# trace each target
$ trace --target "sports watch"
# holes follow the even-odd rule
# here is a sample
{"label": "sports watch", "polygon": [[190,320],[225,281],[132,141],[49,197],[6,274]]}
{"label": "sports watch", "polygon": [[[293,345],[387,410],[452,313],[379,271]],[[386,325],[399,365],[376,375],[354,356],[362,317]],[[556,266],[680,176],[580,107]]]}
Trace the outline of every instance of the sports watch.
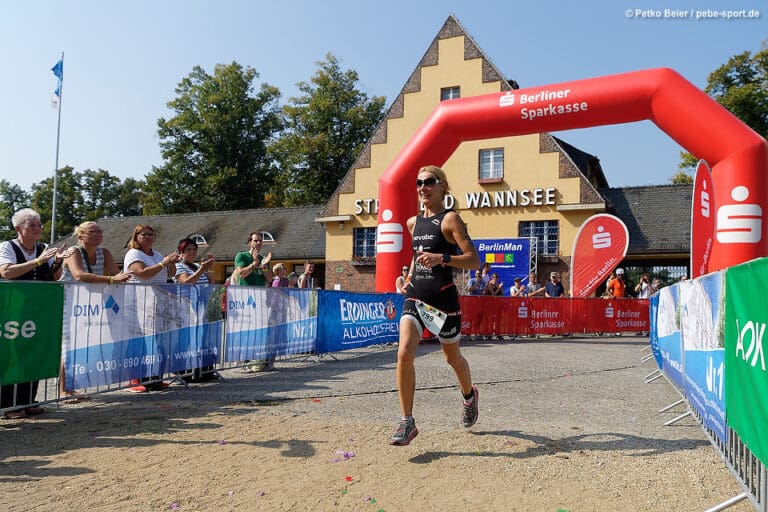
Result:
{"label": "sports watch", "polygon": [[447,264],[451,261],[451,254],[447,253],[443,253],[442,256],[442,263]]}

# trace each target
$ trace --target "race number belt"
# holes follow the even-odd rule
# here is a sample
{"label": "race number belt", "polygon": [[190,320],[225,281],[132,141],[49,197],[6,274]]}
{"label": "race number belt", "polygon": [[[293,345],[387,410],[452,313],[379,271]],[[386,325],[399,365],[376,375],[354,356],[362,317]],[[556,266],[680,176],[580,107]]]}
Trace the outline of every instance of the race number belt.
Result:
{"label": "race number belt", "polygon": [[439,335],[440,332],[447,318],[447,314],[444,312],[419,300],[415,300],[415,305],[421,319],[428,330],[435,335]]}

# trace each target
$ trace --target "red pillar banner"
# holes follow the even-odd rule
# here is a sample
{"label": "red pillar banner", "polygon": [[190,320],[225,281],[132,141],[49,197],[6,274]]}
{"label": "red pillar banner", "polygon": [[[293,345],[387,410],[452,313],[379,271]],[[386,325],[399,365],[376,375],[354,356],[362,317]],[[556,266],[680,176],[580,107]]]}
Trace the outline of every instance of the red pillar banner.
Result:
{"label": "red pillar banner", "polygon": [[612,270],[617,267],[626,254],[629,242],[629,237],[627,227],[619,218],[609,214],[596,214],[587,219],[580,228],[574,241],[571,266],[570,287],[572,297],[579,298],[589,297],[599,285],[606,280]]}
{"label": "red pillar banner", "polygon": [[694,180],[693,195],[692,200],[690,265],[692,279],[706,274],[711,253],[715,231],[715,219],[714,215],[715,205],[714,188],[710,169],[706,162],[702,160],[698,162]]}
{"label": "red pillar banner", "polygon": [[768,198],[768,146],[763,138],[699,89],[671,69],[661,68],[465,98],[441,102],[393,161],[379,180],[379,203],[377,245],[376,291],[395,291],[392,276],[398,275],[400,265],[411,259],[410,238],[405,226],[407,219],[418,211],[414,181],[419,168],[425,165],[442,165],[463,141],[493,138],[650,120],[692,154],[712,164],[713,192],[718,201],[715,213],[715,232],[707,273],[768,255],[768,239],[762,235],[766,221],[765,205]]}

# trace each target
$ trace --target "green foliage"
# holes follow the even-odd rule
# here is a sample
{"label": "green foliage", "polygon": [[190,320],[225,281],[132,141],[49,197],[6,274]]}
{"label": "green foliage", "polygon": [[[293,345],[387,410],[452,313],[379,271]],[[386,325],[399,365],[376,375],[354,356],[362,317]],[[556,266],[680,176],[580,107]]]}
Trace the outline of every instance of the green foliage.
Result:
{"label": "green foliage", "polygon": [[[768,42],[762,42],[761,50],[753,55],[748,51],[741,53],[730,58],[727,63],[721,66],[709,75],[707,85],[704,90],[711,97],[763,137],[768,139]],[[678,168],[685,170],[694,170],[699,160],[689,153],[681,151],[681,161]],[[672,181],[679,173],[671,178]]]}
{"label": "green foliage", "polygon": [[4,179],[0,179],[0,240],[5,240],[15,238],[16,234],[11,221],[13,214],[20,209],[26,207],[30,204],[30,195],[17,185],[13,185]]}
{"label": "green foliage", "polygon": [[290,98],[289,104],[283,107],[287,132],[269,148],[280,166],[281,174],[276,180],[270,196],[275,203],[293,206],[325,203],[329,199],[383,118],[385,98],[381,97],[371,97],[357,89],[358,73],[352,70],[343,71],[336,57],[328,53],[325,61],[317,63],[319,68],[309,81],[296,84],[302,96]]}
{"label": "green foliage", "polygon": [[673,185],[688,184],[693,184],[693,177],[689,174],[683,170],[680,170],[679,172],[671,177],[670,180]]}
{"label": "green foliage", "polygon": [[180,82],[175,90],[177,97],[167,105],[175,113],[171,119],[158,119],[158,131],[164,164],[160,167],[155,167],[147,177],[143,198],[145,214],[176,213],[257,208],[263,206],[265,193],[273,186],[275,171],[267,146],[282,127],[278,101],[280,94],[279,89],[263,83],[258,91],[254,91],[253,81],[260,75],[253,69],[234,63],[228,65],[218,64],[211,76],[198,66]]}
{"label": "green foliage", "polygon": [[[142,186],[142,182],[128,178],[124,183],[104,170],[76,172],[72,167],[68,166],[58,170],[56,188],[56,223],[55,234],[56,238],[70,235],[76,226],[87,220],[96,220],[100,218],[140,214],[140,196],[138,192]],[[50,241],[54,181],[52,177],[32,185],[31,192],[25,204],[13,208],[13,212],[22,207],[28,206],[38,211],[45,226],[42,241]]]}

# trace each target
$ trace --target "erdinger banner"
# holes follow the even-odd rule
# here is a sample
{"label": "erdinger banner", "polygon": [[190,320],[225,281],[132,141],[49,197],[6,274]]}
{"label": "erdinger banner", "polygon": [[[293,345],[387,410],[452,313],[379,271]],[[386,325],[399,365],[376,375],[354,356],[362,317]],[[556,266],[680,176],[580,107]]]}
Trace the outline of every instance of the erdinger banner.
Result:
{"label": "erdinger banner", "polygon": [[324,291],[320,296],[320,308],[323,313],[318,321],[317,353],[333,352],[377,344],[397,342],[399,338],[399,323],[404,301],[404,295],[390,293],[383,294]]}
{"label": "erdinger banner", "polygon": [[708,273],[708,266],[713,244],[715,228],[715,220],[714,215],[715,207],[714,188],[710,168],[704,160],[699,160],[695,174],[692,203],[691,230],[691,258],[690,263],[691,277],[695,278]]}
{"label": "erdinger banner", "polygon": [[572,297],[581,298],[589,297],[599,285],[605,281],[615,267],[619,264],[626,254],[628,246],[629,238],[627,227],[619,218],[609,214],[596,214],[586,220],[577,233],[574,243],[572,255],[571,278],[570,286]]}

